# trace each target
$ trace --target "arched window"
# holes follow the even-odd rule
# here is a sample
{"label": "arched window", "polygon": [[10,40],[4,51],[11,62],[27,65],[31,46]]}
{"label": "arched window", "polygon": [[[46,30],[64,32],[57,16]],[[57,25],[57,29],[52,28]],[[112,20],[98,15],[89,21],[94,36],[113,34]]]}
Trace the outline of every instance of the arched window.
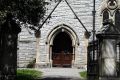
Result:
{"label": "arched window", "polygon": [[120,32],[120,13],[118,9],[115,14],[115,25],[119,30]]}
{"label": "arched window", "polygon": [[106,21],[104,20],[109,19],[109,14],[107,10],[106,9],[103,13],[103,21]]}

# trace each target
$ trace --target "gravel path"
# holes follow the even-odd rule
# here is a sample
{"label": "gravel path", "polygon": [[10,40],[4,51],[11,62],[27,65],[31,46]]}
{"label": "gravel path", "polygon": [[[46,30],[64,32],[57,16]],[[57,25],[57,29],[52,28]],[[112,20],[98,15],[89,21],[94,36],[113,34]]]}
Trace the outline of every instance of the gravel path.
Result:
{"label": "gravel path", "polygon": [[80,77],[79,72],[84,71],[82,69],[70,68],[46,68],[42,69],[36,69],[43,72],[43,75],[41,80],[84,80]]}

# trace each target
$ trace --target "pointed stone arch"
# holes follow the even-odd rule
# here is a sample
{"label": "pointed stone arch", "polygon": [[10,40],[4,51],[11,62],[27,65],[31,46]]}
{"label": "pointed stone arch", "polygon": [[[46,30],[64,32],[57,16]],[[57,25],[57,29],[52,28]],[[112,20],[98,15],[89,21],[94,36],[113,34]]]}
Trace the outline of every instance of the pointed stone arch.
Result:
{"label": "pointed stone arch", "polygon": [[78,45],[79,45],[79,39],[77,35],[73,29],[67,25],[65,24],[61,24],[57,26],[50,31],[47,37],[46,43],[50,45],[53,45],[53,41],[56,35],[61,32],[65,32],[70,36],[72,40],[72,44],[73,46]]}
{"label": "pointed stone arch", "polygon": [[115,25],[120,32],[120,9],[117,9],[115,12],[115,16],[114,17],[115,21]]}
{"label": "pointed stone arch", "polygon": [[110,15],[109,10],[105,9],[102,13],[103,14],[103,18],[102,22],[107,19],[109,19],[109,13]]}

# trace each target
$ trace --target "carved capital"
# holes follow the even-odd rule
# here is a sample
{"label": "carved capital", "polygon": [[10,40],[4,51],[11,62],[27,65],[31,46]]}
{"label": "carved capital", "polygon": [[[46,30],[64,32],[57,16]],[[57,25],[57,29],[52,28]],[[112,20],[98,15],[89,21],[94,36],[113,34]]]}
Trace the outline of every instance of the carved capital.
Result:
{"label": "carved capital", "polygon": [[41,31],[37,31],[39,30],[35,31],[35,37],[38,38],[40,37],[41,33]]}

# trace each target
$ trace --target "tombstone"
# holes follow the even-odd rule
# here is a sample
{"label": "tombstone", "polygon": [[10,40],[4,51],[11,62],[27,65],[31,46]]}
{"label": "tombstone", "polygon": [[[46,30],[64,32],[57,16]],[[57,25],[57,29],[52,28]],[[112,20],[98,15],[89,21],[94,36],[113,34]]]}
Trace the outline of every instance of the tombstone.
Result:
{"label": "tombstone", "polygon": [[96,36],[98,38],[99,44],[99,55],[100,53],[99,58],[99,77],[100,75],[99,79],[102,80],[118,80],[117,73],[117,61],[116,63],[117,55],[117,50],[116,52],[117,48],[116,50],[117,41],[120,40],[120,33],[117,28],[118,27],[114,26],[112,20],[108,19],[109,20],[105,20],[103,24],[103,26],[98,32]]}
{"label": "tombstone", "polygon": [[18,34],[21,30],[19,26],[16,24],[15,20],[13,20],[13,18],[12,14],[8,13],[7,16],[6,20],[2,25],[0,31],[0,80],[15,80],[16,76],[17,62],[17,42]]}

